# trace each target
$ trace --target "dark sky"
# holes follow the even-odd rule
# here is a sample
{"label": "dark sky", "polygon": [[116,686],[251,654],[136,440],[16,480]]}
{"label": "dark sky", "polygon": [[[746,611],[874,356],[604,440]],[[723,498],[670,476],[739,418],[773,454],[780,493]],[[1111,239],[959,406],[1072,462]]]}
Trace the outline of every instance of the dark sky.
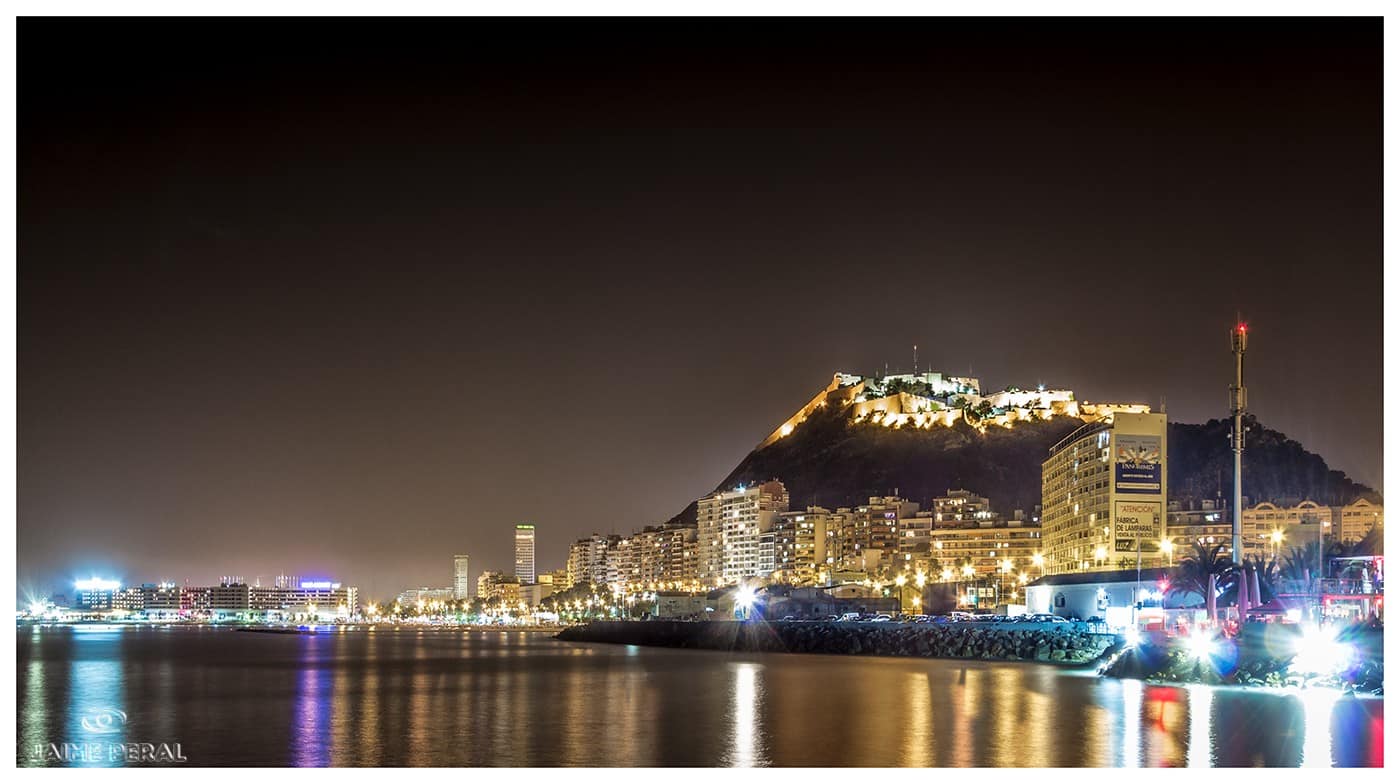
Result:
{"label": "dark sky", "polygon": [[540,568],[559,568],[572,538],[662,521],[711,488],[765,435],[830,379],[831,372],[908,368],[912,343],[937,370],[975,373],[989,388],[1042,382],[1074,388],[1082,400],[1166,401],[1174,422],[1225,416],[1232,364],[1226,332],[1240,310],[1253,326],[1248,365],[1251,410],[1358,480],[1381,489],[1382,36],[1379,20],[1057,20],[824,21],[65,21],[19,22],[18,571],[21,591],[60,589],[76,574],[202,582],[223,575],[332,574],[379,598],[412,584],[448,585],[453,552],[472,554],[474,568],[509,568],[512,524],[538,524]]}

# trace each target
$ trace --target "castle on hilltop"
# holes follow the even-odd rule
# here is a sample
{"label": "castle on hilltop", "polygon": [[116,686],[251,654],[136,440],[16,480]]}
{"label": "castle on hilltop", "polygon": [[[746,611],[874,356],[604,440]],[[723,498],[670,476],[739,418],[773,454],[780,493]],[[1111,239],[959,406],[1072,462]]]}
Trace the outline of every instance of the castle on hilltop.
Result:
{"label": "castle on hilltop", "polygon": [[1042,384],[1028,391],[1012,386],[1000,391],[983,394],[978,378],[945,375],[931,371],[919,373],[867,376],[837,372],[830,383],[758,445],[761,449],[791,434],[798,425],[820,408],[849,409],[848,414],[853,422],[866,422],[891,427],[952,427],[960,420],[982,432],[989,426],[1011,427],[1014,422],[1048,419],[1057,416],[1074,416],[1086,421],[1111,420],[1115,412],[1149,413],[1147,404],[1091,403],[1077,401],[1071,389],[1046,389]]}

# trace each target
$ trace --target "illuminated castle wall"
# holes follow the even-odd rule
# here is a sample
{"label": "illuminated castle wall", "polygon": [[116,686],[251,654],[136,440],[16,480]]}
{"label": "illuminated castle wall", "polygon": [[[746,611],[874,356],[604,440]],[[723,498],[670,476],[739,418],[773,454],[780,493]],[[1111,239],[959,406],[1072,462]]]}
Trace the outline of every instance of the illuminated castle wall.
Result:
{"label": "illuminated castle wall", "polygon": [[1075,416],[1087,421],[1110,419],[1118,412],[1145,413],[1150,409],[1145,404],[1085,403],[1076,401],[1073,390],[1037,388],[1025,391],[1015,387],[983,395],[977,378],[946,376],[936,372],[870,377],[838,372],[834,374],[831,382],[759,444],[761,449],[789,435],[799,424],[821,408],[847,409],[852,420],[894,427],[951,427],[961,420],[980,431],[990,426],[1011,427],[1016,421],[1029,421],[1061,416]]}

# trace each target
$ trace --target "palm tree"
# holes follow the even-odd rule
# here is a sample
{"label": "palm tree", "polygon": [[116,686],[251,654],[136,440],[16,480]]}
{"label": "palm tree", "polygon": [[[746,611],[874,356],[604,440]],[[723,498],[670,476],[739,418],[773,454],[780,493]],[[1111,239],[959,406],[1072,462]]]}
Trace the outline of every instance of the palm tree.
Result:
{"label": "palm tree", "polygon": [[[1246,576],[1251,572],[1257,573],[1261,597],[1259,601],[1264,604],[1270,601],[1278,594],[1278,583],[1282,576],[1281,566],[1276,559],[1267,562],[1261,557],[1247,557],[1238,569],[1238,576]],[[1238,579],[1232,579],[1220,594],[1220,600],[1226,605],[1236,603],[1238,596]]]}
{"label": "palm tree", "polygon": [[1169,580],[1168,593],[1179,594],[1195,593],[1205,599],[1208,589],[1210,576],[1215,574],[1217,591],[1232,587],[1236,574],[1236,567],[1229,558],[1223,555],[1225,544],[1220,542],[1209,546],[1197,541],[1192,543],[1193,552],[1181,560]]}
{"label": "palm tree", "polygon": [[1321,544],[1321,557],[1319,557],[1319,541],[1310,541],[1302,546],[1292,546],[1284,559],[1282,571],[1284,577],[1293,580],[1304,580],[1306,574],[1316,579],[1323,576],[1317,573],[1320,564],[1325,565],[1328,559],[1336,557],[1340,554],[1341,546],[1329,536]]}

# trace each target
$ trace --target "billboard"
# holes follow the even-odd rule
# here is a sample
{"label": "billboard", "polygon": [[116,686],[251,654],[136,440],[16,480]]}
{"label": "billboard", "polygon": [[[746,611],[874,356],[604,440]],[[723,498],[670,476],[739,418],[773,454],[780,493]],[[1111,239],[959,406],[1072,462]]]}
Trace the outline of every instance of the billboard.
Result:
{"label": "billboard", "polygon": [[1159,541],[1164,533],[1162,522],[1162,504],[1158,501],[1131,501],[1119,500],[1115,502],[1113,534],[1115,552],[1121,553],[1136,553],[1141,546],[1141,552],[1152,553],[1157,551]]}
{"label": "billboard", "polygon": [[1116,438],[1115,471],[1114,477],[1116,493],[1157,495],[1163,493],[1162,478],[1162,437],[1157,435],[1120,434]]}

